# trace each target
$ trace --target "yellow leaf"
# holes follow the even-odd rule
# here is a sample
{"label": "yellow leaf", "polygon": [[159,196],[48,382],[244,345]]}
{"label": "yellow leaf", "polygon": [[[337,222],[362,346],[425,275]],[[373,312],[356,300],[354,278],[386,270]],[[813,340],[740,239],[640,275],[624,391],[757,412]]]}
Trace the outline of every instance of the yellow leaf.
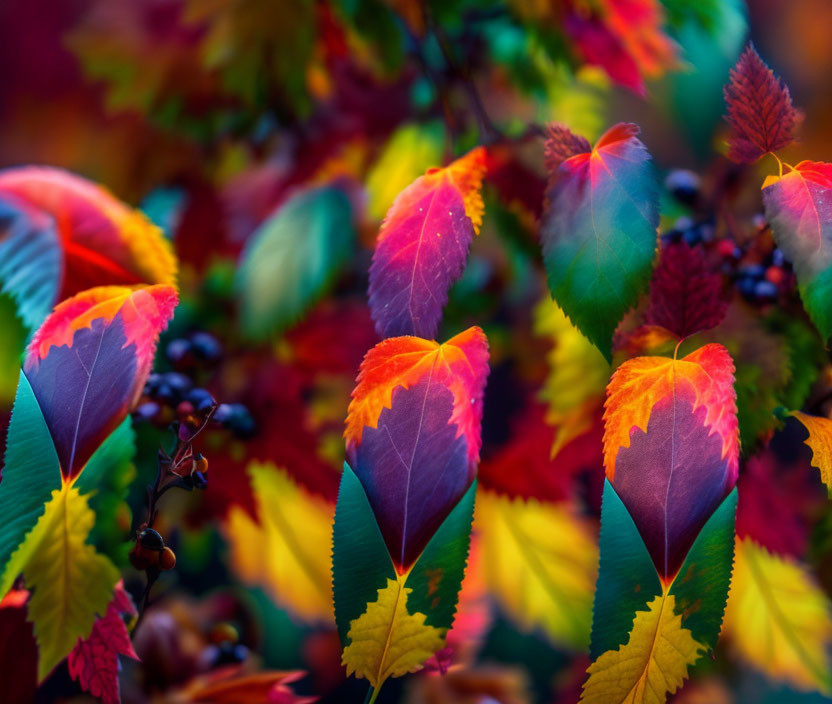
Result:
{"label": "yellow leaf", "polygon": [[254,521],[247,512],[236,506],[230,510],[226,531],[229,542],[233,569],[244,582],[264,587],[275,600],[302,620],[309,622],[330,622],[334,621],[331,592],[331,529],[335,507],[323,499],[313,495],[297,484],[282,470],[269,463],[252,462],[248,467],[259,521]]}
{"label": "yellow leaf", "polygon": [[808,415],[798,411],[794,411],[790,414],[798,419],[808,430],[809,436],[804,442],[813,451],[812,465],[820,471],[821,478],[832,497],[832,420],[826,418]]}
{"label": "yellow leaf", "polygon": [[367,679],[376,691],[388,677],[397,677],[420,670],[425,661],[444,646],[445,629],[439,629],[425,624],[426,615],[420,613],[410,614],[407,609],[407,599],[412,590],[404,586],[402,581],[388,579],[386,587],[378,590],[378,600],[368,604],[365,613],[351,622],[348,637],[351,642],[343,651],[342,663],[347,667],[347,673]]}
{"label": "yellow leaf", "polygon": [[597,539],[587,525],[569,508],[561,504],[540,503],[534,500],[511,499],[488,491],[480,491],[477,498],[475,528],[480,540],[482,554],[488,558],[482,560],[483,579],[487,587],[510,617],[526,630],[540,626],[555,643],[578,649],[588,646],[591,624],[592,605],[598,561]]}
{"label": "yellow leaf", "polygon": [[370,170],[366,182],[369,215],[376,220],[382,219],[399,193],[431,167],[441,163],[442,157],[442,128],[437,122],[425,125],[413,124],[405,125],[396,130],[387,143],[378,159]]}
{"label": "yellow leaf", "polygon": [[547,405],[546,423],[555,427],[555,436],[551,452],[552,458],[568,443],[591,429],[595,417],[603,404],[606,385],[609,379],[610,366],[599,351],[568,319],[561,309],[548,296],[536,307],[534,328],[537,335],[548,338],[553,345],[547,356],[549,373],[541,393],[541,398]]}
{"label": "yellow leaf", "polygon": [[815,689],[827,694],[831,693],[829,650],[832,643],[832,624],[829,600],[804,567],[794,560],[773,555],[749,538],[737,540],[733,576],[723,623],[723,632],[735,652],[772,678],[784,680],[804,690]]}
{"label": "yellow leaf", "polygon": [[78,640],[89,636],[97,616],[105,614],[120,573],[108,558],[98,553],[86,541],[96,518],[88,503],[88,499],[69,483],[65,483],[61,489],[53,491],[38,522],[12,557],[10,564],[15,570],[23,572],[27,589],[33,592],[28,605],[28,614],[39,648],[38,678],[41,682],[63,658],[68,655]]}
{"label": "yellow leaf", "polygon": [[660,596],[647,604],[647,611],[637,611],[628,642],[617,649],[604,652],[588,669],[589,677],[584,685],[581,702],[587,704],[663,704],[668,696],[678,689],[687,677],[688,666],[694,664],[706,647],[694,639],[690,631],[681,625],[681,616],[674,614],[675,600],[673,595]]}

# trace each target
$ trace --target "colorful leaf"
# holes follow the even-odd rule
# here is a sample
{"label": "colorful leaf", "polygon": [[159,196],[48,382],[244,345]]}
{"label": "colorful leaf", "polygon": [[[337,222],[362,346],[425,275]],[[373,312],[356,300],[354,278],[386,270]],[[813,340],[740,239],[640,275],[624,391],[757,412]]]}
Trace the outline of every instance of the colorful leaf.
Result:
{"label": "colorful leaf", "polygon": [[466,439],[469,464],[473,469],[478,461],[481,442],[482,401],[488,370],[488,341],[480,328],[472,327],[441,344],[415,337],[403,337],[384,340],[371,349],[363,360],[349,407],[344,436],[346,440],[348,458],[354,458],[356,449],[360,445],[365,427],[376,428],[382,409],[391,408],[393,391],[398,387],[409,388],[427,376],[431,384],[438,383],[450,389],[453,395],[453,411],[450,421]]}
{"label": "colorful leaf", "polygon": [[176,261],[169,243],[143,213],[131,209],[112,196],[106,189],[61,169],[41,167],[23,167],[0,171],[0,198],[12,196],[53,219],[62,245],[63,262],[58,301],[91,287],[104,285],[175,284],[177,269]]}
{"label": "colorful leaf", "polygon": [[725,614],[724,633],[732,649],[753,665],[776,680],[784,680],[802,689],[816,689],[828,695],[832,690],[831,666],[828,653],[832,644],[832,612],[829,600],[804,566],[792,559],[774,556],[750,539],[737,540],[735,565],[730,594]]}
{"label": "colorful leaf", "polygon": [[453,393],[441,384],[432,384],[428,377],[408,388],[398,387],[393,392],[391,408],[382,408],[376,428],[365,428],[352,466],[367,495],[394,564],[402,571],[412,564],[427,544],[430,538],[473,481],[474,471],[469,465],[466,439],[450,421],[453,410]]}
{"label": "colorful leaf", "polygon": [[300,191],[276,209],[251,236],[240,261],[235,284],[241,308],[243,329],[251,337],[262,338],[279,333],[300,318],[315,301],[326,292],[351,254],[355,239],[350,202],[342,191],[333,187],[325,186]]}
{"label": "colorful leaf", "polygon": [[772,176],[765,180],[762,191],[763,204],[777,244],[793,264],[803,303],[813,322],[826,341],[832,336],[832,314],[827,303],[832,292],[832,196],[832,164],[821,162],[803,161],[781,177]]}
{"label": "colorful leaf", "polygon": [[38,678],[41,682],[60,661],[70,653],[79,638],[87,638],[91,633],[96,617],[105,614],[119,576],[115,566],[86,542],[95,519],[86,499],[72,484],[65,483],[61,489],[53,491],[38,522],[11,558],[10,567],[15,573],[22,571],[28,588],[33,590],[28,612],[39,648]]}
{"label": "colorful leaf", "polygon": [[121,700],[118,675],[119,671],[118,655],[139,659],[134,649],[127,630],[123,616],[135,617],[138,613],[128,593],[124,590],[123,583],[119,582],[116,586],[114,596],[107,608],[106,614],[97,619],[88,638],[80,639],[68,656],[68,667],[70,676],[79,683],[84,691],[102,700],[103,704],[120,704]]}
{"label": "colorful leaf", "polygon": [[158,336],[170,319],[177,301],[177,291],[171,286],[158,285],[142,288],[120,287],[100,287],[88,290],[59,304],[32,339],[24,368],[55,444],[64,476],[76,476],[96,448],[122,421],[140,394],[151,366]]}
{"label": "colorful leaf", "polygon": [[705,647],[694,639],[689,631],[682,626],[682,618],[675,613],[675,599],[673,595],[660,595],[647,604],[647,611],[636,612],[628,642],[617,649],[605,652],[588,668],[589,678],[585,684],[580,701],[584,704],[664,704],[667,695],[675,692],[688,676],[688,667],[694,664]]}
{"label": "colorful leaf", "polygon": [[3,519],[0,523],[0,600],[9,591],[20,571],[9,564],[10,559],[17,548],[43,515],[44,505],[49,499],[53,490],[61,486],[60,464],[49,431],[26,375],[20,371],[18,388],[9,428],[0,489],[0,504],[3,508]]}
{"label": "colorful leaf", "polygon": [[549,372],[539,398],[548,404],[546,422],[555,427],[555,435],[551,451],[552,458],[556,456],[565,445],[591,429],[603,404],[604,392],[610,372],[610,366],[598,350],[569,320],[560,308],[547,297],[535,309],[534,332],[551,340],[553,346],[547,355]]}
{"label": "colorful leaf", "polygon": [[721,345],[711,344],[698,349],[681,360],[658,357],[641,357],[630,360],[620,366],[610,381],[606,403],[604,449],[606,475],[631,514],[660,575],[667,581],[676,574],[702,526],[735,485],[738,472],[738,432],[733,376],[734,366],[729,354]]}
{"label": "colorful leaf", "polygon": [[701,247],[690,247],[683,241],[667,244],[663,248],[650,285],[650,303],[645,316],[645,323],[663,327],[682,338],[717,326],[725,316],[727,304],[722,295],[722,277],[707,267],[704,252]]}
{"label": "colorful leaf", "polygon": [[728,112],[726,119],[733,131],[729,144],[728,157],[737,163],[753,163],[766,153],[777,151],[792,143],[799,115],[793,106],[789,90],[762,60],[750,43],[730,72],[730,81],[724,88],[724,96]]}
{"label": "colorful leaf", "polygon": [[301,671],[269,671],[250,674],[240,674],[239,670],[221,670],[196,678],[181,692],[181,701],[196,704],[261,704],[265,702],[272,704],[313,704],[318,701],[318,697],[306,697],[297,695],[287,686],[306,675]]}
{"label": "colorful leaf", "polygon": [[812,465],[819,470],[821,479],[832,497],[832,420],[822,417],[813,416],[794,410],[791,415],[801,422],[808,432],[808,437],[804,442],[812,451]]}
{"label": "colorful leaf", "polygon": [[301,488],[282,470],[273,465],[254,462],[247,467],[256,503],[257,522],[238,506],[230,508],[226,530],[234,570],[243,582],[264,587],[276,602],[289,609],[306,622],[330,622],[332,618],[331,592],[329,587],[331,527],[333,516],[332,505]]}
{"label": "colorful leaf", "polygon": [[480,192],[485,168],[486,151],[478,148],[444,168],[430,169],[399,194],[388,212],[380,230],[370,270],[369,303],[378,333],[383,337],[410,335],[431,339],[436,336],[450,286],[462,275],[470,244],[482,223],[483,204]]}
{"label": "colorful leaf", "polygon": [[647,288],[657,243],[658,209],[658,188],[646,148],[638,138],[638,126],[620,123],[606,132],[591,151],[573,156],[560,164],[551,179],[547,194],[548,203],[541,223],[541,238],[549,288],[557,303],[582,332],[610,359],[613,333],[623,316]]}
{"label": "colorful leaf", "polygon": [[542,629],[554,644],[581,651],[589,641],[592,597],[597,565],[597,549],[592,531],[587,523],[568,505],[502,497],[488,491],[482,491],[478,498],[475,529],[480,537],[480,548],[485,553],[482,562],[483,578],[490,592],[509,616],[524,630]]}
{"label": "colorful leaf", "polygon": [[347,674],[355,674],[368,680],[376,690],[390,677],[396,677],[419,670],[427,659],[444,646],[444,629],[439,629],[425,624],[425,615],[419,612],[411,613],[407,609],[408,595],[412,592],[400,581],[388,579],[386,587],[379,589],[377,600],[369,603],[365,612],[351,623],[348,637],[351,642],[344,648],[342,661],[347,668]]}

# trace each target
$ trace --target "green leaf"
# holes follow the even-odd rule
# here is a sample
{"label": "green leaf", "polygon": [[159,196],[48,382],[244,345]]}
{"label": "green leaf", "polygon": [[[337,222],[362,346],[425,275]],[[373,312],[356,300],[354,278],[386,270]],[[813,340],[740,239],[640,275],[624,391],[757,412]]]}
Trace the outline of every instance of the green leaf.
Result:
{"label": "green leaf", "polygon": [[590,655],[593,661],[605,652],[616,649],[627,642],[636,611],[644,611],[647,603],[663,592],[654,564],[628,511],[609,481],[605,479],[602,506],[600,540],[600,564],[594,603]]}
{"label": "green leaf", "polygon": [[27,378],[21,370],[8,435],[4,466],[0,483],[0,591],[0,599],[7,593],[18,574],[9,565],[11,556],[44,512],[44,505],[50,499],[52,491],[61,487],[61,475],[58,457],[44,419]]}
{"label": "green leaf", "polygon": [[697,537],[670,589],[670,593],[676,596],[677,612],[682,615],[684,627],[690,630],[696,640],[714,649],[720,631],[731,579],[734,551],[735,521],[738,489],[734,488],[710,518]]}
{"label": "green leaf", "polygon": [[283,205],[261,225],[251,237],[243,254],[235,283],[241,307],[244,332],[252,338],[260,339],[279,333],[302,316],[313,302],[325,293],[341,266],[349,259],[355,240],[350,203],[344,192],[332,187],[321,187],[300,192]]}
{"label": "green leaf", "polygon": [[385,587],[388,579],[397,579],[395,570],[363,487],[352,469],[345,463],[338,495],[333,530],[333,556],[332,560],[333,590],[336,623],[341,643],[345,648],[348,644],[347,636],[352,621],[360,617],[365,611],[368,603],[375,601],[378,597],[378,590]]}
{"label": "green leaf", "polygon": [[541,238],[548,285],[555,300],[578,328],[611,361],[612,336],[622,318],[648,288],[656,249],[659,212],[658,185],[648,152],[637,136],[638,126],[621,123],[608,130],[589,153],[578,154],[560,163],[552,174],[547,192],[547,207],[541,223]]}
{"label": "green leaf", "polygon": [[0,341],[0,404],[7,406],[14,398],[16,393],[18,373],[21,365],[21,359],[27,337],[27,331],[18,315],[18,306],[14,299],[8,294],[0,293],[0,330],[4,331]]}
{"label": "green leaf", "polygon": [[412,611],[426,614],[426,623],[432,626],[449,629],[452,625],[457,605],[458,597],[467,562],[477,483],[475,480],[431,539],[407,576],[406,587],[413,589],[408,601]]}
{"label": "green leaf", "polygon": [[96,520],[91,532],[91,542],[102,552],[119,564],[124,564],[130,546],[125,539],[129,524],[130,511],[126,501],[127,491],[136,474],[133,460],[136,450],[136,439],[131,420],[128,416],[96,450],[76,480],[76,485],[82,494],[88,494],[89,505],[95,514]]}

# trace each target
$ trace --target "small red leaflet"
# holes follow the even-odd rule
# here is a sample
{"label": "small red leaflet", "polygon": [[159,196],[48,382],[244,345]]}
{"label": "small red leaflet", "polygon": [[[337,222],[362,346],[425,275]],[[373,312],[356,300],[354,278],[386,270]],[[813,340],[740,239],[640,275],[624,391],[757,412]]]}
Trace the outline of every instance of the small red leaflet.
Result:
{"label": "small red leaflet", "polygon": [[724,89],[724,96],[727,106],[726,120],[731,126],[733,133],[729,141],[728,157],[738,163],[753,163],[768,152],[774,152],[787,146],[794,141],[794,130],[800,118],[799,112],[794,108],[788,88],[761,59],[753,45],[749,44],[730,73],[730,80]]}

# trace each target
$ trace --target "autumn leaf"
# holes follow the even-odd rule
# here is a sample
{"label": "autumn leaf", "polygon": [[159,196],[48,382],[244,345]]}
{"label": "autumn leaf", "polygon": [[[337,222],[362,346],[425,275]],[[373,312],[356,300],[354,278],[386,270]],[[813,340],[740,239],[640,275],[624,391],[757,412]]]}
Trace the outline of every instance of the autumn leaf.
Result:
{"label": "autumn leaf", "polygon": [[241,308],[242,322],[245,333],[257,339],[280,333],[302,316],[313,303],[329,289],[342,266],[349,259],[355,240],[351,205],[345,193],[331,185],[300,190],[274,211],[251,236],[241,257],[235,281],[237,295]]}
{"label": "autumn leaf", "polygon": [[312,704],[318,701],[318,697],[307,697],[294,694],[289,685],[303,677],[305,673],[301,671],[269,671],[250,674],[242,674],[237,670],[220,669],[209,674],[196,677],[179,693],[171,700],[175,704],[261,704],[265,702],[276,704]]}
{"label": "autumn leaf", "polygon": [[273,465],[254,462],[247,467],[256,504],[257,521],[239,506],[231,506],[225,530],[230,546],[231,562],[237,575],[244,583],[261,586],[268,591],[277,602],[305,621],[326,623],[332,620],[332,603],[329,585],[331,530],[334,508],[329,502],[312,495],[297,484],[282,470]]}
{"label": "autumn leaf", "polygon": [[702,247],[691,247],[682,241],[663,246],[650,286],[650,303],[645,316],[645,323],[662,326],[681,338],[716,327],[725,316],[727,304],[722,294],[722,277],[708,268]]}
{"label": "autumn leaf", "polygon": [[166,326],[178,301],[176,289],[168,284],[140,287],[109,286],[90,289],[60,303],[35,334],[28,349],[24,370],[48,426],[65,477],[76,476],[97,447],[123,420],[140,395],[151,366],[159,334]]}
{"label": "autumn leaf", "polygon": [[480,537],[480,549],[483,553],[482,577],[489,591],[515,623],[525,630],[541,628],[554,644],[581,651],[589,642],[592,603],[598,556],[596,539],[588,523],[567,503],[554,503],[502,497],[490,491],[481,491],[478,497],[474,529]]}
{"label": "autumn leaf", "polygon": [[425,624],[425,615],[418,612],[410,614],[407,607],[408,597],[412,590],[404,586],[401,581],[388,579],[386,587],[378,590],[378,600],[368,604],[365,612],[351,623],[348,636],[351,642],[343,651],[342,663],[346,666],[348,675],[354,674],[368,680],[376,691],[389,677],[397,677],[420,670],[426,660],[444,646],[444,629],[439,629]]}
{"label": "autumn leaf", "polygon": [[832,289],[832,163],[803,161],[782,176],[770,176],[763,184],[762,195],[766,218],[769,222],[776,242],[793,264],[803,304],[825,341],[832,337],[832,315],[828,302]]}
{"label": "autumn leaf", "polygon": [[776,680],[783,680],[804,690],[814,689],[828,695],[832,690],[829,650],[832,645],[832,606],[823,591],[815,582],[807,568],[793,559],[775,556],[748,538],[737,540],[733,577],[724,620],[724,633],[732,650],[760,670]]}
{"label": "autumn leaf", "polygon": [[580,702],[584,704],[664,704],[667,695],[675,692],[684,682],[688,675],[688,667],[694,664],[706,647],[694,639],[689,631],[682,626],[682,617],[675,613],[675,599],[673,595],[660,595],[647,604],[647,611],[637,611],[628,641],[617,649],[604,652],[588,669],[589,677],[584,686]]}
{"label": "autumn leaf", "polygon": [[566,314],[581,331],[610,360],[613,334],[621,319],[647,288],[657,243],[658,209],[658,192],[655,177],[646,148],[638,138],[639,129],[636,125],[620,123],[606,132],[591,151],[573,156],[561,163],[552,175],[547,193],[547,205],[541,224],[541,237],[548,284],[553,297]]}
{"label": "autumn leaf", "polygon": [[482,401],[488,370],[488,341],[480,328],[472,327],[441,344],[416,337],[406,336],[384,340],[368,351],[362,363],[349,407],[344,434],[348,457],[354,456],[355,448],[360,445],[365,427],[376,428],[382,408],[391,408],[393,390],[399,386],[408,388],[427,376],[432,384],[441,384],[450,389],[453,395],[453,411],[450,420],[466,438],[469,463],[473,468],[478,461],[481,442]]}
{"label": "autumn leaf", "polygon": [[832,420],[827,418],[814,416],[798,411],[794,411],[790,414],[802,423],[808,432],[808,437],[804,442],[812,451],[812,465],[819,470],[821,479],[832,496]]}
{"label": "autumn leaf", "polygon": [[485,170],[486,151],[480,146],[446,167],[430,169],[399,194],[387,214],[380,230],[370,270],[369,303],[378,333],[383,337],[411,335],[432,339],[436,336],[450,286],[462,275],[471,241],[482,223],[483,203],[480,191]]}
{"label": "autumn leaf", "polygon": [[84,691],[102,700],[103,704],[120,704],[119,671],[118,655],[139,659],[134,649],[124,621],[124,616],[135,617],[138,613],[121,580],[116,586],[113,598],[107,608],[106,614],[97,619],[88,638],[80,639],[68,657],[68,668],[71,677],[79,683]]}
{"label": "autumn leaf", "polygon": [[610,365],[598,350],[569,320],[557,304],[546,298],[535,308],[534,330],[537,335],[548,338],[552,345],[547,357],[549,372],[539,397],[547,403],[546,421],[556,429],[550,456],[555,457],[565,445],[591,429],[603,404],[604,393],[610,372]]}
{"label": "autumn leaf", "polygon": [[606,475],[631,514],[660,575],[667,581],[674,577],[701,528],[734,486],[738,475],[738,436],[732,358],[721,345],[708,344],[680,360],[660,357],[639,357],[623,363],[614,374],[607,389],[604,446]]}
{"label": "autumn leaf", "polygon": [[12,196],[54,222],[62,249],[62,264],[58,297],[54,303],[91,287],[105,285],[176,284],[177,264],[170,244],[144,214],[126,206],[104,188],[62,169],[34,166],[9,169],[0,172],[0,198]]}
{"label": "autumn leaf", "polygon": [[86,543],[96,517],[89,508],[87,498],[69,483],[64,483],[61,489],[53,491],[38,522],[12,556],[7,571],[16,574],[22,571],[28,588],[33,591],[28,611],[39,647],[38,680],[42,681],[61,660],[69,654],[79,640],[89,637],[97,616],[106,614],[118,576],[118,569],[106,558]]}
{"label": "autumn leaf", "polygon": [[791,144],[794,139],[794,132],[799,116],[793,105],[788,87],[782,82],[762,60],[753,45],[749,44],[730,73],[730,80],[723,89],[727,110],[726,119],[733,131],[729,144],[728,157],[738,163],[753,163],[766,153],[774,152]]}

